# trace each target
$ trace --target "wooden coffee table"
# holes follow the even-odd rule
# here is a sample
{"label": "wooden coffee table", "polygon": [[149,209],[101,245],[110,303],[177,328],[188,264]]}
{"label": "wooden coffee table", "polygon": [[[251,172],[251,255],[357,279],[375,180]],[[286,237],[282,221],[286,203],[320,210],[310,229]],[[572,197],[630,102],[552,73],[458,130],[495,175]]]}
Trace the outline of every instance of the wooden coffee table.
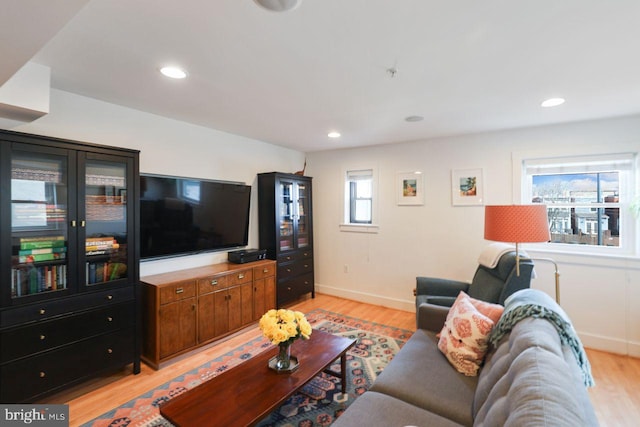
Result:
{"label": "wooden coffee table", "polygon": [[[342,383],[342,392],[346,393],[346,352],[355,344],[355,340],[330,334],[322,331],[314,330],[309,340],[298,340],[293,343],[291,354],[299,360],[299,368],[293,372],[285,374],[275,372],[268,367],[268,360],[277,354],[277,347],[266,351],[175,397],[160,406],[161,415],[177,426],[183,427],[217,425],[222,426],[249,426],[254,425],[274,410],[305,384],[323,371],[340,378]],[[337,358],[341,358],[341,373],[327,369]]]}

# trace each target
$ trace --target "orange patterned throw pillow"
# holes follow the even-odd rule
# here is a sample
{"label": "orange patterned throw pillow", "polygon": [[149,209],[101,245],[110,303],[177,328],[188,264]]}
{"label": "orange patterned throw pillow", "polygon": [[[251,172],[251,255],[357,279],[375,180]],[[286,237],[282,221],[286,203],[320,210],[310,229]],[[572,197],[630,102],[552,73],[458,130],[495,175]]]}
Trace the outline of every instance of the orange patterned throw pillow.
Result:
{"label": "orange patterned throw pillow", "polygon": [[501,305],[489,303],[471,298],[465,293],[461,291],[449,312],[444,326],[440,334],[438,346],[456,370],[468,376],[476,376],[485,356],[488,347],[487,338],[493,327],[500,317],[504,309]]}

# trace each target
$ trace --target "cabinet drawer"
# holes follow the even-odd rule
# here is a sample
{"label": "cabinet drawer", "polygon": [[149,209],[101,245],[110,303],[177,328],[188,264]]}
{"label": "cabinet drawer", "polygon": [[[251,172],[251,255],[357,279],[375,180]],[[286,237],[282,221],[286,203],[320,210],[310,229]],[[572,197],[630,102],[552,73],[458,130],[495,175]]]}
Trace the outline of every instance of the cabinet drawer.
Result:
{"label": "cabinet drawer", "polygon": [[290,263],[283,264],[278,266],[278,278],[283,279],[313,272],[313,259],[302,259],[297,261]]}
{"label": "cabinet drawer", "polygon": [[106,305],[113,305],[134,299],[134,287],[131,286],[126,288],[122,288],[74,296],[66,299],[54,301],[45,301],[38,303],[31,304],[27,306],[13,308],[0,312],[0,328],[24,324],[30,322],[39,321],[81,310],[85,310]]}
{"label": "cabinet drawer", "polygon": [[310,250],[297,250],[290,252],[284,253],[279,255],[277,260],[279,264],[306,259],[313,259],[313,252]]}
{"label": "cabinet drawer", "polygon": [[16,403],[35,400],[41,394],[55,391],[65,385],[77,382],[102,371],[108,370],[123,366],[134,360],[134,331],[132,327],[115,333],[97,337],[71,345],[1,366],[0,373],[2,380],[0,387],[0,401]]}
{"label": "cabinet drawer", "polygon": [[262,279],[262,278],[271,276],[275,275],[275,263],[271,263],[258,267],[254,267],[253,269],[253,273],[254,279]]}
{"label": "cabinet drawer", "polygon": [[97,310],[40,322],[24,327],[14,328],[0,332],[0,340],[3,344],[0,350],[0,362],[5,363],[28,355],[45,351],[94,336],[116,331],[134,325],[134,303],[125,303]]}
{"label": "cabinet drawer", "polygon": [[314,288],[314,280],[313,273],[312,273],[284,280],[278,280],[277,289],[277,301],[279,307],[284,303],[296,299],[306,293],[313,292]]}
{"label": "cabinet drawer", "polygon": [[251,282],[253,279],[252,269],[248,269],[246,270],[242,270],[234,272],[228,275],[229,285],[230,286]]}
{"label": "cabinet drawer", "polygon": [[202,295],[216,291],[227,287],[229,279],[228,280],[228,275],[219,275],[215,276],[204,278],[198,280],[198,295]]}
{"label": "cabinet drawer", "polygon": [[169,303],[178,301],[189,298],[195,297],[196,293],[196,285],[195,281],[188,281],[161,287],[160,290],[160,304],[163,305]]}

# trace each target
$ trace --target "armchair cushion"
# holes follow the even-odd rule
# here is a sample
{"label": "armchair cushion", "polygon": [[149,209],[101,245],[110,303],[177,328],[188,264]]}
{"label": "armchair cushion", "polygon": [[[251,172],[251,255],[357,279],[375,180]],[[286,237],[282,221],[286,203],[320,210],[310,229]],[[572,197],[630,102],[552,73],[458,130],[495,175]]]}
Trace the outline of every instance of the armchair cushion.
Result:
{"label": "armchair cushion", "polygon": [[416,282],[416,306],[425,303],[450,307],[452,306],[460,291],[468,292],[469,283],[454,280],[428,277],[417,277]]}

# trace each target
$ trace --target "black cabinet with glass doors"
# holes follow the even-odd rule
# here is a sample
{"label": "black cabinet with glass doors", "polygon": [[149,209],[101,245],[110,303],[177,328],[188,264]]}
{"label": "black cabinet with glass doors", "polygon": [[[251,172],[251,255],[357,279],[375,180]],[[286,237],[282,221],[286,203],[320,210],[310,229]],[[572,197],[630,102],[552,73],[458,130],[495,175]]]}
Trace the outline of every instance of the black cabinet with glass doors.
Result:
{"label": "black cabinet with glass doors", "polygon": [[312,214],[312,178],[294,174],[272,172],[258,174],[259,224],[259,235],[260,249],[267,249],[267,258],[277,260],[277,303],[278,307],[310,292],[315,297],[314,284]]}
{"label": "black cabinet with glass doors", "polygon": [[5,131],[0,132],[0,401],[4,403],[31,402],[110,370],[120,369],[131,364],[134,373],[140,372],[138,305],[138,245],[137,241],[139,174],[138,151]]}

